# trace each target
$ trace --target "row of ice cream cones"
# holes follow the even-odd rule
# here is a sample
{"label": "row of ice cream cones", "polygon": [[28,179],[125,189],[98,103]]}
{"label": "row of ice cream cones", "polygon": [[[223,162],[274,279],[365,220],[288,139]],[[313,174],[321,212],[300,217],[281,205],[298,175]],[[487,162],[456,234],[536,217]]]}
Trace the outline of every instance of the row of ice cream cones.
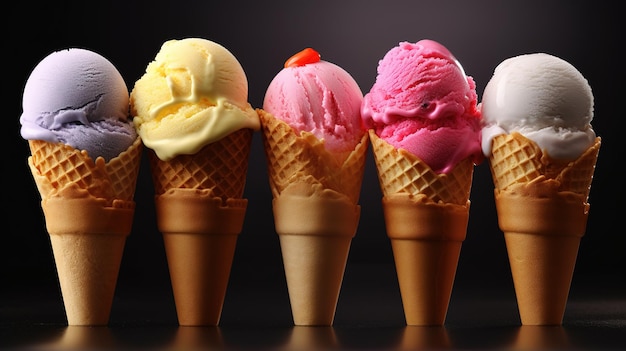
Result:
{"label": "row of ice cream cones", "polygon": [[[372,146],[383,196],[384,217],[394,256],[407,325],[444,325],[462,244],[466,236],[474,163],[469,159],[462,162],[449,174],[437,174],[417,158],[393,147],[371,132],[342,165],[326,162],[326,152],[314,138],[296,135],[287,125],[258,109],[273,198],[274,219],[279,236],[294,322],[298,325],[332,325],[352,238],[356,234],[360,213],[358,202],[368,145]],[[84,153],[56,144],[32,142],[29,163],[42,198],[42,204],[52,244],[69,325],[107,325],[126,236],[130,233],[134,211],[133,197],[142,149],[139,139],[127,152],[105,164],[103,159],[93,161]],[[495,194],[500,226],[505,235],[521,316],[522,324],[561,324],[580,240],[584,233],[589,206],[587,201],[600,141],[577,161],[566,164],[551,163],[531,141],[514,134],[495,139],[490,163],[496,187]],[[206,147],[199,153],[163,161],[148,152],[154,185],[158,226],[163,235],[180,325],[218,325],[220,318],[238,235],[242,230],[247,204],[243,194],[253,131],[244,129]]]}

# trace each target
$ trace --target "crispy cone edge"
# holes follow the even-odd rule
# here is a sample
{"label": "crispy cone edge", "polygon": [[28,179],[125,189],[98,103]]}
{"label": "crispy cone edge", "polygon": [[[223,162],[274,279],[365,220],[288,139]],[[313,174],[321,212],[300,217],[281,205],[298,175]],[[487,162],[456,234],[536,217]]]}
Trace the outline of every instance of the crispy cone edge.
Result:
{"label": "crispy cone edge", "polygon": [[211,190],[181,189],[171,189],[164,194],[155,196],[158,229],[162,231],[177,313],[178,321],[180,326],[217,326],[220,320],[238,236],[242,229],[247,205],[247,199],[228,199],[224,204],[221,198],[213,196]]}

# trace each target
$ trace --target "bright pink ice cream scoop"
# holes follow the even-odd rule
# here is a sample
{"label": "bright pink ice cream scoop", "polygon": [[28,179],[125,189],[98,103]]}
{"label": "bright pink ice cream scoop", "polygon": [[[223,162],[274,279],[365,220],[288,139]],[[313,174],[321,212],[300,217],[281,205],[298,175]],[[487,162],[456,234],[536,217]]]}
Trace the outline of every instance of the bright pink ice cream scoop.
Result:
{"label": "bright pink ice cream scoop", "polygon": [[361,120],[360,111],[363,95],[361,89],[351,75],[342,68],[332,63],[321,60],[317,52],[309,48],[295,55],[286,62],[284,67],[274,78],[269,85],[264,98],[263,109],[289,125],[297,132],[307,131],[313,134],[319,139],[324,141],[326,149],[331,152],[343,152],[353,150],[360,141],[365,133]]}
{"label": "bright pink ice cream scoop", "polygon": [[452,54],[443,45],[431,40],[422,40],[416,43],[402,42],[388,52],[379,63],[377,70],[378,75],[372,88],[364,97],[361,109],[361,113],[365,127],[374,130],[377,135],[395,147],[412,153],[428,164],[436,173],[448,173],[457,163],[468,157],[473,157],[475,163],[480,163],[483,158],[480,145],[480,126],[481,115],[477,105],[476,85],[472,78],[466,75],[462,67]]}

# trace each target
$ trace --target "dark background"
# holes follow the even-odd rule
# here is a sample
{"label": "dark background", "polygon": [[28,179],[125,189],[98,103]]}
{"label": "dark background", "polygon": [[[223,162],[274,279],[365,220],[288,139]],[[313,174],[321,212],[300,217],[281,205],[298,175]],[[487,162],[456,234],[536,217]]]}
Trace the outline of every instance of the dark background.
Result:
{"label": "dark background", "polygon": [[[7,157],[2,169],[5,186],[4,239],[0,245],[0,326],[64,325],[65,317],[39,197],[27,165],[28,145],[19,135],[22,91],[30,72],[39,61],[53,51],[71,47],[84,47],[104,55],[118,67],[130,90],[165,40],[199,36],[222,44],[239,59],[249,80],[249,100],[253,107],[261,107],[266,87],[288,57],[304,48],[313,47],[326,59],[349,71],[366,94],[375,81],[377,64],[386,52],[401,41],[436,40],[449,48],[476,82],[479,98],[496,65],[506,58],[524,53],[547,52],[571,62],[588,79],[595,96],[594,130],[603,139],[589,201],[592,205],[586,233],[582,240],[568,306],[565,323],[577,323],[576,302],[587,299],[608,299],[615,296],[621,303],[611,319],[620,329],[626,326],[624,303],[626,284],[624,276],[626,245],[620,219],[625,210],[624,176],[619,167],[626,153],[618,128],[622,127],[625,69],[618,51],[623,48],[623,13],[616,2],[548,0],[536,1],[324,1],[225,1],[221,2],[179,1],[79,3],[60,1],[37,4],[23,0],[4,12],[3,33],[5,68],[3,93],[8,126],[3,129]],[[245,194],[249,201],[246,220],[239,238],[222,318],[222,326],[291,326],[291,318],[278,239],[274,231],[267,171],[259,133],[255,134]],[[448,319],[450,325],[464,326],[475,322],[478,314],[484,324],[492,326],[519,324],[504,241],[498,227],[493,198],[493,185],[487,162],[475,167],[469,227],[461,253]],[[385,231],[380,202],[381,194],[371,153],[368,159],[361,198],[362,214],[358,232],[353,240],[335,323],[339,326],[401,326],[404,322],[390,246]],[[177,324],[162,240],[155,223],[152,187],[148,165],[144,156],[136,191],[136,217],[123,259],[111,319],[112,325],[156,326]],[[462,301],[487,301],[480,309],[463,310]]]}

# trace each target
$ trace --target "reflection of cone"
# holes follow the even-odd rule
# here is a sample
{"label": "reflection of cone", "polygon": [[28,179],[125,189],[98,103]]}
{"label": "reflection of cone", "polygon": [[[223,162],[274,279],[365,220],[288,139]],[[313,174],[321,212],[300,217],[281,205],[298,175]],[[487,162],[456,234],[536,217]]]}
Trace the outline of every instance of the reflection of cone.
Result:
{"label": "reflection of cone", "polygon": [[196,350],[219,349],[224,349],[224,344],[221,331],[218,326],[204,327],[200,327],[180,326],[177,330],[175,338],[170,348],[165,349],[178,350]]}
{"label": "reflection of cone", "polygon": [[112,349],[116,348],[116,343],[111,331],[108,327],[69,326],[68,326],[63,333],[62,337],[54,345],[53,349],[58,350],[81,350]]}
{"label": "reflection of cone", "polygon": [[451,345],[450,339],[447,330],[442,326],[406,326],[403,331],[401,342],[398,347],[393,348],[399,350],[434,350],[449,349]]}
{"label": "reflection of cone", "polygon": [[519,329],[512,347],[513,350],[527,350],[531,351],[536,350],[566,350],[571,348],[571,345],[568,339],[566,331],[562,326],[540,326],[522,325]]}
{"label": "reflection of cone", "polygon": [[138,138],[129,149],[107,163],[101,157],[93,161],[86,153],[61,144],[53,144],[40,141],[30,141],[31,153],[29,164],[42,198],[42,207],[46,220],[46,226],[49,233],[69,325],[104,325],[108,322],[120,265],[126,239],[131,230],[134,212],[133,196],[138,172],[141,152],[141,142]]}
{"label": "reflection of cone", "polygon": [[358,203],[367,147],[366,135],[341,165],[334,155],[325,150],[324,143],[308,133],[297,134],[285,123],[276,119],[262,110],[258,110],[262,126],[264,144],[273,196],[273,210],[276,230],[279,235],[294,324],[302,326],[318,325],[323,327],[332,325],[351,243],[358,225],[360,210]]}
{"label": "reflection of cone", "polygon": [[340,349],[334,328],[330,326],[294,326],[291,331],[288,342],[284,348],[286,350],[294,351],[303,350],[327,350]]}
{"label": "reflection of cone", "polygon": [[585,233],[589,207],[587,200],[600,145],[600,139],[574,162],[557,162],[541,151],[535,143],[517,133],[494,137],[490,165],[496,187],[495,198],[500,228],[504,233],[522,325],[558,325],[562,322],[581,238]]}
{"label": "reflection of cone", "polygon": [[169,161],[159,160],[153,152],[149,153],[156,195],[155,200],[158,227],[163,236],[176,306],[179,324],[189,326],[214,326],[218,324],[221,315],[238,235],[242,229],[248,200],[242,198],[246,177],[252,130],[243,129],[207,146],[195,155],[180,155]]}
{"label": "reflection of cone", "polygon": [[391,241],[407,325],[444,325],[462,243],[466,235],[469,211],[469,196],[473,173],[473,164],[471,159],[464,160],[449,174],[436,174],[423,162],[416,157],[402,150],[396,149],[370,131],[371,139],[380,182],[383,193],[383,205],[387,233]]}

